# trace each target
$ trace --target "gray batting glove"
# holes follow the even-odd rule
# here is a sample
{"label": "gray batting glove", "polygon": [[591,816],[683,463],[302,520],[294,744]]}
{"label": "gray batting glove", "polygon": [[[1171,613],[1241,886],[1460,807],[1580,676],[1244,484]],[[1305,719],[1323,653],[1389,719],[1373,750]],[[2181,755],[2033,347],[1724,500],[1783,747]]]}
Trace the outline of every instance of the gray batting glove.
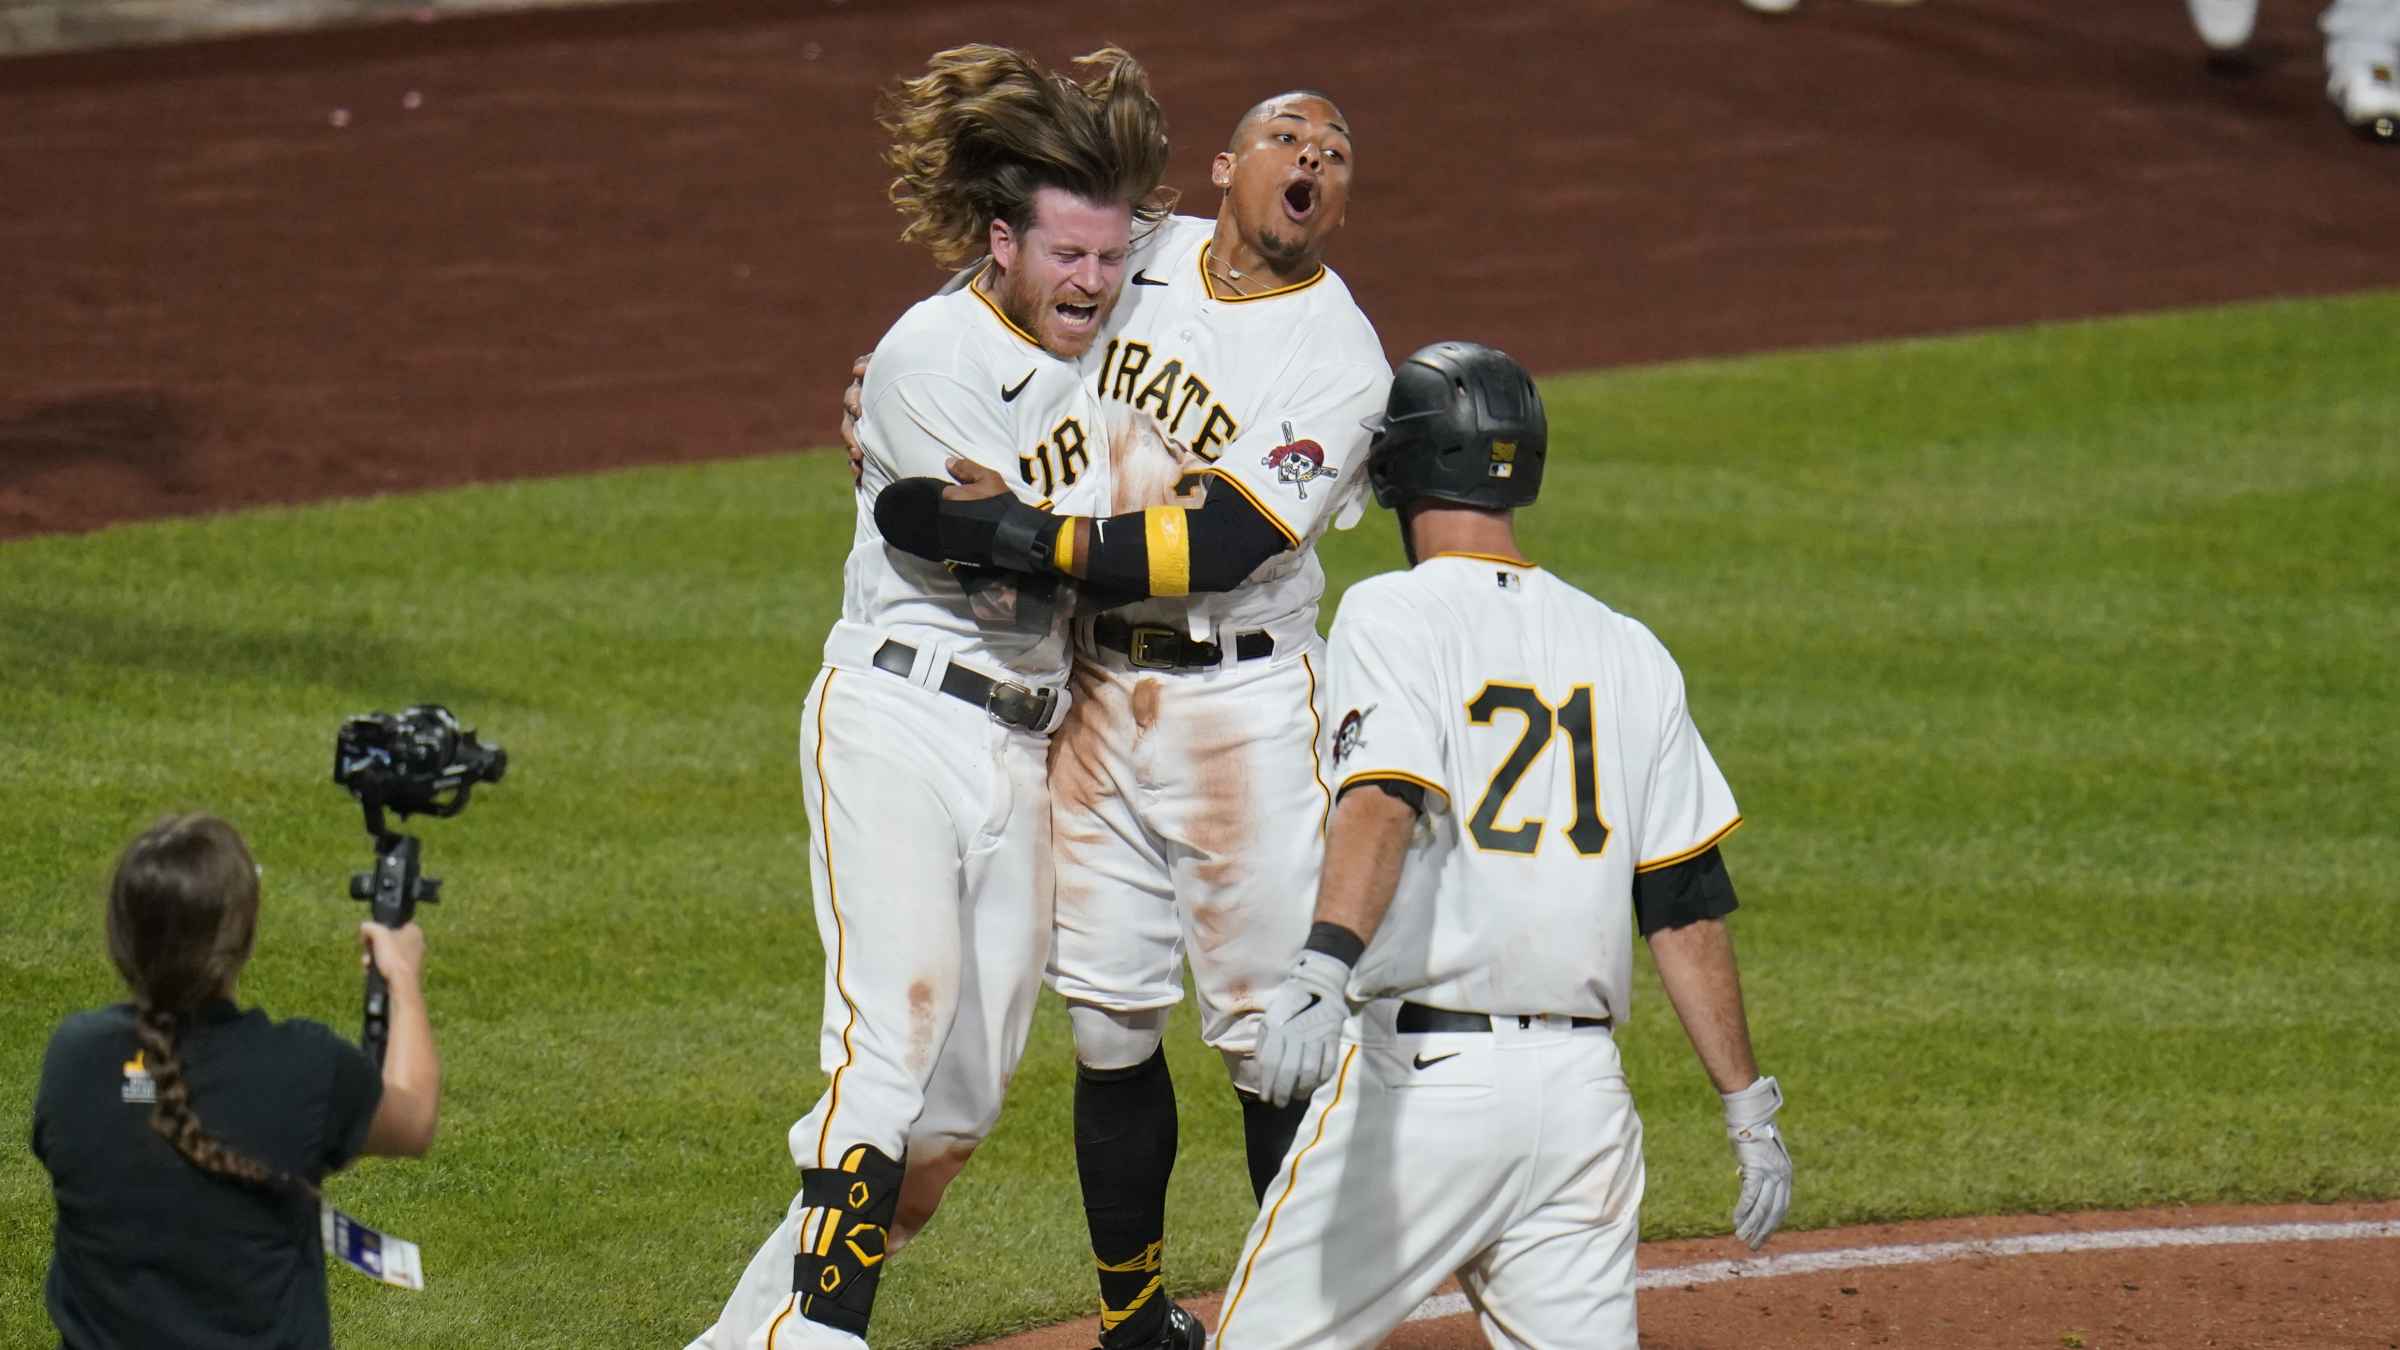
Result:
{"label": "gray batting glove", "polygon": [[1261,1070],[1261,1091],[1266,1100],[1277,1107],[1310,1096],[1332,1073],[1341,1032],[1349,1012],[1345,993],[1352,966],[1324,952],[1304,950],[1265,1008],[1261,1041],[1257,1053]]}
{"label": "gray batting glove", "polygon": [[1776,1078],[1762,1076],[1744,1090],[1723,1096],[1726,1126],[1739,1169],[1740,1193],[1732,1214],[1734,1234],[1754,1251],[1760,1248],[1780,1225],[1789,1207],[1794,1166],[1773,1119],[1785,1102]]}

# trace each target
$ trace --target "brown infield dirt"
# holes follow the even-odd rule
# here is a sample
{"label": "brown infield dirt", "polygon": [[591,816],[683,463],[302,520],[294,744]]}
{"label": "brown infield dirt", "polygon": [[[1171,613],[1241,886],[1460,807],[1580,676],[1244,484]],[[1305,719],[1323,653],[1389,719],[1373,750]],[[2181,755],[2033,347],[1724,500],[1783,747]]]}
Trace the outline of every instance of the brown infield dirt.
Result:
{"label": "brown infield dirt", "polygon": [[[1645,1289],[1637,1297],[1644,1350],[1832,1350],[1884,1346],[1942,1350],[2120,1350],[2131,1347],[2246,1350],[2393,1350],[2400,1345],[2400,1235],[2375,1239],[2101,1250],[2044,1255],[1967,1255],[1922,1264],[1838,1269]],[[1638,1256],[1644,1279],[1668,1269],[1767,1257],[2125,1230],[2400,1221],[2400,1202],[2361,1204],[2186,1208],[1924,1221],[1782,1233],[1755,1255],[1730,1238],[1645,1243]],[[1484,1344],[1470,1313],[1410,1322],[1383,1343],[1385,1350],[1450,1350]],[[981,1350],[1086,1350],[1098,1337],[1094,1319],[1027,1332],[988,1344]],[[1181,1301],[1213,1326],[1221,1300],[1211,1297]]]}
{"label": "brown infield dirt", "polygon": [[[2350,139],[2323,103],[2311,2],[2268,6],[2249,69],[2211,73],[2174,1],[1936,0],[1914,9],[1823,0],[1771,21],[1726,0],[1602,0],[1555,6],[1350,1],[1219,11],[1087,1],[1034,5],[695,0],[0,62],[0,538],[268,503],[787,451],[830,442],[849,359],[940,275],[896,240],[870,111],[874,88],[959,40],[1005,41],[1057,61],[1112,39],[1149,62],[1175,127],[1186,207],[1207,214],[1206,156],[1250,101],[1294,85],[1332,92],[1358,134],[1356,209],[1332,256],[1396,356],[1437,337],[1477,337],[1550,371],[2400,285],[2400,154]],[[1646,1346],[2400,1346],[2400,1248],[2372,1240],[1987,1258],[1645,1291]],[[2391,1204],[1988,1219],[1780,1235],[1776,1252],[2102,1227],[2400,1217]],[[1739,1255],[1723,1240],[1646,1247],[1645,1270]],[[1472,1344],[1458,1318],[1410,1325],[1395,1346]],[[1086,1326],[1008,1344],[1089,1344]]]}
{"label": "brown infield dirt", "polygon": [[1004,40],[1058,61],[1110,38],[1149,62],[1181,144],[1175,177],[1193,210],[1213,212],[1205,162],[1247,103],[1292,85],[1330,90],[1358,133],[1358,188],[1333,258],[1396,356],[1438,337],[1472,337],[1506,347],[1539,371],[1570,369],[2400,284],[2400,153],[2353,141],[2323,102],[2310,3],[2268,5],[2252,74],[2212,76],[2175,0],[1938,0],[1910,9],[1828,0],[1767,20],[1728,0],[1601,0],[1545,6],[1353,0],[1217,11],[1101,0],[1035,5],[692,0],[0,61],[0,537],[248,505],[799,449],[832,441],[847,363],[940,274],[897,240],[871,112],[873,90],[958,40]]}

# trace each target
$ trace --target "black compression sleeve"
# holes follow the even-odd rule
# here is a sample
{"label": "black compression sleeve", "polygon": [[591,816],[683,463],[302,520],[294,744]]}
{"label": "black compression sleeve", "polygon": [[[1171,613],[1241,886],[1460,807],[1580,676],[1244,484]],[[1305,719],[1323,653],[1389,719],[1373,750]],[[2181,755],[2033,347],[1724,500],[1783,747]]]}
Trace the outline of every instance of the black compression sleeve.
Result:
{"label": "black compression sleeve", "polygon": [[1205,505],[1191,516],[1192,589],[1196,592],[1220,592],[1235,589],[1261,565],[1288,547],[1288,542],[1279,528],[1236,488],[1211,476]]}
{"label": "black compression sleeve", "polygon": [[1361,778],[1344,785],[1340,795],[1346,797],[1349,791],[1362,787],[1371,787],[1379,789],[1410,807],[1420,815],[1425,814],[1424,789],[1416,784],[1392,778]]}
{"label": "black compression sleeve", "polygon": [[1090,547],[1076,562],[1079,577],[1113,594],[1167,596],[1228,591],[1239,585],[1261,564],[1289,546],[1281,531],[1237,490],[1212,478],[1202,507],[1156,507],[1093,521]]}
{"label": "black compression sleeve", "polygon": [[1705,919],[1721,918],[1739,906],[1719,849],[1712,847],[1698,855],[1667,867],[1635,874],[1633,895],[1640,934],[1646,937],[1662,929],[1678,928]]}

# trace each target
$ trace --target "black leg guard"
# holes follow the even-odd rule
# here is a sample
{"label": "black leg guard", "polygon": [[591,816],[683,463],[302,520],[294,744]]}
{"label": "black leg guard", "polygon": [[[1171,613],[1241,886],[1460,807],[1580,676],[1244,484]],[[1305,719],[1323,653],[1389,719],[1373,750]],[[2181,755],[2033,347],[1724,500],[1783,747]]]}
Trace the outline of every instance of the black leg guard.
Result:
{"label": "black leg guard", "polygon": [[899,1203],[903,1164],[866,1145],[854,1145],[844,1154],[840,1167],[802,1169],[802,1205],[822,1211],[814,1232],[803,1230],[799,1238],[810,1245],[795,1256],[793,1289],[800,1297],[800,1312],[806,1318],[861,1337],[865,1336],[886,1252],[887,1235]]}
{"label": "black leg guard", "polygon": [[1166,1194],[1177,1150],[1179,1125],[1172,1081],[1162,1047],[1143,1065],[1123,1070],[1092,1070],[1079,1065],[1074,1104],[1077,1165],[1102,1297],[1103,1346],[1145,1345],[1163,1331],[1169,1303],[1161,1291]]}
{"label": "black leg guard", "polygon": [[1256,1200],[1263,1203],[1265,1195],[1287,1155],[1309,1105],[1309,1099],[1303,1097],[1280,1109],[1248,1094],[1236,1092],[1241,1104],[1248,1169]]}

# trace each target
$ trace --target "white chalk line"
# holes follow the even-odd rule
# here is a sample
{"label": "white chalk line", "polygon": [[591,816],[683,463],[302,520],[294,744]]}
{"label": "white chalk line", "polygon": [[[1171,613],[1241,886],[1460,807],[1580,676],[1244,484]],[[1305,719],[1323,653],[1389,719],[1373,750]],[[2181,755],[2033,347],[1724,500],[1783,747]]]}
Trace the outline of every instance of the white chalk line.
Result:
{"label": "white chalk line", "polygon": [[[1721,1260],[1642,1271],[1637,1276],[1636,1289],[1652,1289],[1859,1269],[1932,1263],[1963,1259],[2150,1248],[2254,1245],[2283,1242],[2400,1238],[2400,1220],[2084,1231],[1925,1244],[1904,1244],[1798,1253],[1743,1260]],[[1464,1295],[1452,1292],[1427,1299],[1405,1320],[1413,1322],[1463,1315],[1471,1310]]]}

